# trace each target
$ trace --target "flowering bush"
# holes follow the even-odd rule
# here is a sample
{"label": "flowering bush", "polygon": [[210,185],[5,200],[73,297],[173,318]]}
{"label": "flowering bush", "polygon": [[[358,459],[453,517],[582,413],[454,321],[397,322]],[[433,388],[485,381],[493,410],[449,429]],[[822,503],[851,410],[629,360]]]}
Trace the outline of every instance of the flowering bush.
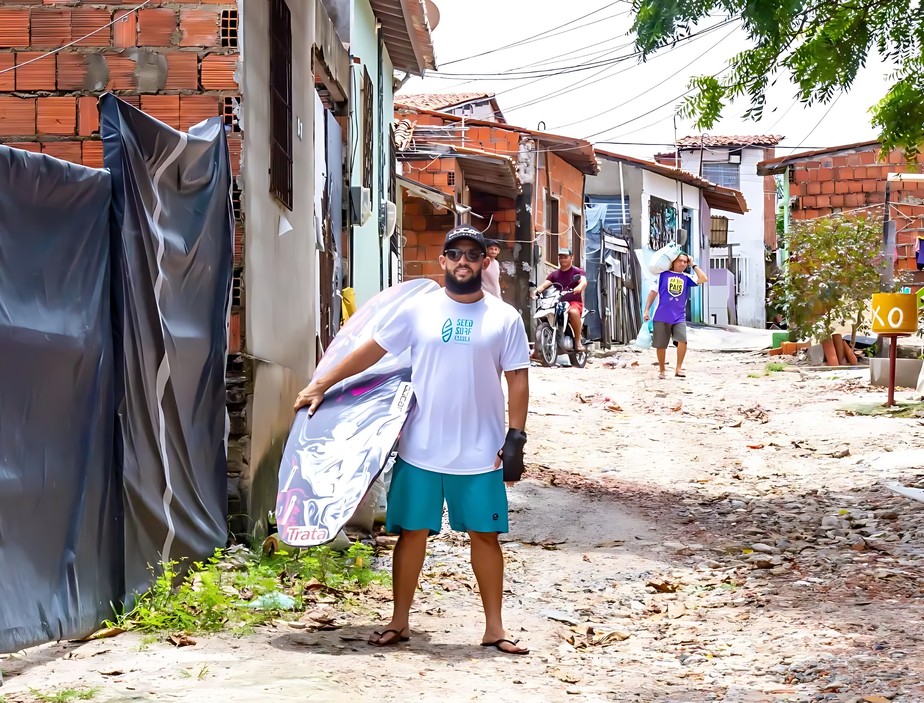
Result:
{"label": "flowering bush", "polygon": [[782,276],[772,291],[772,302],[782,309],[791,329],[795,329],[802,338],[814,336],[822,340],[829,338],[837,327],[851,323],[855,331],[863,328],[864,314],[873,293],[881,292],[881,276],[884,259],[882,249],[882,220],[880,216],[862,212],[853,214],[833,215],[795,224],[789,234],[789,257]]}

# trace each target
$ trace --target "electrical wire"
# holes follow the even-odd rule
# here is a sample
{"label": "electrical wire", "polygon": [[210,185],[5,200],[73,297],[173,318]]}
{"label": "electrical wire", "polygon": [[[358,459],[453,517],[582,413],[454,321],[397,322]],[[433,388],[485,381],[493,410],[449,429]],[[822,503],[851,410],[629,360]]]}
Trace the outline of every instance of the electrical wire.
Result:
{"label": "electrical wire", "polygon": [[131,12],[136,12],[152,2],[154,0],[145,0],[119,17],[91,32],[79,38],[45,53],[21,63],[6,69],[0,70],[0,75],[9,72],[14,71],[30,64],[56,54],[63,50],[75,45],[121,21],[124,21]]}
{"label": "electrical wire", "polygon": [[[690,67],[702,59],[710,52],[731,37],[738,29],[737,25],[727,34],[689,62],[680,69],[676,71],[663,80],[656,84],[647,88],[642,92],[626,100],[622,101],[619,105],[609,108],[594,115],[572,122],[554,127],[553,129],[559,129],[571,126],[595,119],[649,94],[651,90],[658,88],[676,77],[679,72]],[[720,23],[698,35],[703,37],[707,32],[722,26],[728,23]],[[659,56],[667,55],[668,51],[663,53],[654,55],[651,60],[655,59]],[[507,111],[512,111],[508,107]]]}
{"label": "electrical wire", "polygon": [[818,128],[828,115],[844,93],[840,92],[830,104],[825,112],[815,125],[803,139],[799,146],[795,147],[795,149],[805,148],[802,146],[808,139]]}
{"label": "electrical wire", "polygon": [[556,26],[534,35],[500,47],[457,59],[441,62],[441,65],[446,66],[499,52],[511,48],[529,43],[542,38],[550,38],[545,35],[568,26],[627,0],[615,0],[593,11],[562,24]]}

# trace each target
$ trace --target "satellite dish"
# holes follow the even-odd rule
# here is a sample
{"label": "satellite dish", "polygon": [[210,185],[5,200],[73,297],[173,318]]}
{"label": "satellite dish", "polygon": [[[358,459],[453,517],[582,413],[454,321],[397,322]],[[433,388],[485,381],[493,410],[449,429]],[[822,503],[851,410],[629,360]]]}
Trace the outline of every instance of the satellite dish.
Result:
{"label": "satellite dish", "polygon": [[425,0],[425,4],[427,16],[431,31],[435,30],[440,21],[440,10],[432,0]]}

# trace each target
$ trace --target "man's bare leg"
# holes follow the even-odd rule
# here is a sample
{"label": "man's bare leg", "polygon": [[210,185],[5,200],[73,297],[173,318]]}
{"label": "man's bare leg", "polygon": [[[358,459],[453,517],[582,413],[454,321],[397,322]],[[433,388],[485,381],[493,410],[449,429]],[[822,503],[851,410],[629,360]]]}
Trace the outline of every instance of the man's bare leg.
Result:
{"label": "man's bare leg", "polygon": [[430,530],[402,531],[396,544],[393,554],[393,617],[383,630],[381,635],[372,635],[369,643],[383,645],[390,644],[396,639],[409,636],[409,612],[412,605],[426,553],[426,545]]}
{"label": "man's bare leg", "polygon": [[678,342],[677,347],[677,360],[675,374],[679,376],[683,377],[682,366],[686,354],[687,348],[687,342]]}
{"label": "man's bare leg", "polygon": [[582,340],[582,336],[581,313],[575,308],[569,306],[568,314],[569,320],[569,324],[574,340],[576,351],[584,351]]}
{"label": "man's bare leg", "polygon": [[[485,631],[482,643],[494,643],[507,638],[502,619],[502,605],[504,570],[504,562],[497,533],[489,533],[469,532],[471,543],[471,564],[479,586],[485,617]],[[526,649],[508,642],[502,642],[497,645],[500,650],[509,653],[522,653]]]}
{"label": "man's bare leg", "polygon": [[665,373],[666,359],[666,349],[657,348],[656,352],[659,368],[659,375],[663,377]]}

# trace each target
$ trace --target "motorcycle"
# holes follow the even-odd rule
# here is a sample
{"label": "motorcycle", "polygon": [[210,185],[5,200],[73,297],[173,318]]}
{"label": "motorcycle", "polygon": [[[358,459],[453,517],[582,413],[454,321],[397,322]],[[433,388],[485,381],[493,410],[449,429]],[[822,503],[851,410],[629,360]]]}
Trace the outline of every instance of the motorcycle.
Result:
{"label": "motorcycle", "polygon": [[[585,351],[577,351],[568,317],[569,303],[560,299],[566,291],[558,284],[554,284],[536,299],[536,309],[532,318],[538,322],[535,337],[535,347],[539,354],[540,361],[546,366],[554,366],[559,355],[566,354],[572,366],[583,369],[587,360],[586,341],[584,343]],[[586,328],[583,323],[589,311],[585,308],[582,313],[582,340],[586,340]],[[576,277],[579,283],[580,278]]]}

